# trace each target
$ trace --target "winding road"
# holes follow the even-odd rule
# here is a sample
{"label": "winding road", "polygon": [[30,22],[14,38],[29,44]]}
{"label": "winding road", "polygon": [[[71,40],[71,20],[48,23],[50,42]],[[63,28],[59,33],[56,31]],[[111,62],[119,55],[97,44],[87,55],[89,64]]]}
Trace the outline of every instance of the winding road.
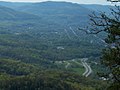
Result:
{"label": "winding road", "polygon": [[[93,72],[90,66],[90,64],[89,66],[87,62],[85,62],[89,59],[87,58],[84,58],[80,59],[76,59],[78,60],[74,59],[67,61],[56,61],[56,63],[60,64],[64,64],[66,69],[72,68],[70,67],[72,64],[73,61],[75,63],[81,66],[84,66],[85,70],[85,71],[82,75],[85,77],[87,77]],[[81,61],[81,63],[79,62],[77,61]],[[71,61],[72,61],[72,62],[68,62]]]}
{"label": "winding road", "polygon": [[65,67],[67,69],[70,65],[70,63],[68,61],[67,64]]}
{"label": "winding road", "polygon": [[82,64],[85,68],[85,73],[84,71],[83,76],[87,77],[92,73],[92,69],[91,68],[86,62],[88,59],[89,58],[85,58],[81,59]]}

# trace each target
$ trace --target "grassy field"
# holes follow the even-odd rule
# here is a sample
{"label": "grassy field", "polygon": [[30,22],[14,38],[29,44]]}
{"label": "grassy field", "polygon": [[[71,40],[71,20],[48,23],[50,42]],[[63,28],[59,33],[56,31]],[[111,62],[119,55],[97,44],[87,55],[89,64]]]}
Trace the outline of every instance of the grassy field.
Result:
{"label": "grassy field", "polygon": [[74,68],[70,69],[77,73],[81,75],[84,73],[85,69],[81,67],[82,68]]}
{"label": "grassy field", "polygon": [[61,61],[56,61],[55,64],[59,67],[57,68],[62,68],[72,72],[74,72],[80,75],[82,75],[84,73],[85,69],[82,65],[81,63],[81,59],[72,59],[74,60]]}

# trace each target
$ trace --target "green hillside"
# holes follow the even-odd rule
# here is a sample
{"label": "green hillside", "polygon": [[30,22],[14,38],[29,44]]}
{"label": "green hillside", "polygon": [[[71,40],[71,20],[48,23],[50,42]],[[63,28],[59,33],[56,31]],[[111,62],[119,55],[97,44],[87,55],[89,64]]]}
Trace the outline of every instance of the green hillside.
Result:
{"label": "green hillside", "polygon": [[[9,59],[0,59],[0,89],[3,90],[36,90],[42,89],[43,90],[86,90],[84,89],[90,90],[94,90],[101,87],[105,87],[104,86],[101,81],[99,82],[96,80],[87,79],[80,76],[76,74],[67,72],[52,70],[45,70],[41,69],[36,66],[24,63],[20,61],[16,61]],[[99,84],[102,84],[100,87]],[[96,84],[93,84],[94,83]]]}
{"label": "green hillside", "polygon": [[[77,27],[82,27],[87,24],[89,20],[88,16],[93,10],[78,4],[69,3],[65,2],[54,2],[32,3],[20,3],[0,2],[0,60],[0,90],[104,90],[107,86],[106,81],[102,81],[95,75],[99,71],[104,70],[99,64],[100,62],[98,58],[100,57],[102,48],[104,48],[106,44],[102,41],[106,34],[102,33],[99,35],[88,35],[83,31],[79,31]],[[87,77],[82,76],[86,69],[82,63],[82,58],[86,58],[89,60],[85,62],[92,67],[93,72]]]}
{"label": "green hillside", "polygon": [[30,20],[37,19],[40,17],[30,14],[24,13],[17,11],[14,10],[3,6],[0,6],[0,20],[13,20],[11,21],[16,20],[28,20],[29,19]]}

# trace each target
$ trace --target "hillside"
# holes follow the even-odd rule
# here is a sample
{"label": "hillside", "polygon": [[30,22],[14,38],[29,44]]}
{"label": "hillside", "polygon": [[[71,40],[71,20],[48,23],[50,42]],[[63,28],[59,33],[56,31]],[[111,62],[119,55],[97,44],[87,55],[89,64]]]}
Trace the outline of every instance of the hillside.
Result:
{"label": "hillside", "polygon": [[93,12],[96,11],[94,12],[98,12],[102,11],[105,12],[110,13],[110,8],[113,8],[113,6],[105,5],[101,5],[89,4],[91,5],[83,4],[77,4],[66,2],[55,2],[47,1],[49,2],[35,3],[19,3],[13,2],[15,3],[7,2],[1,2],[0,5],[8,7],[14,9],[18,11],[21,11],[33,14],[40,16],[46,21],[46,20],[60,24],[58,23],[60,23],[64,25],[82,26],[82,25],[84,26],[88,20],[88,15]]}
{"label": "hillside", "polygon": [[[105,46],[105,44],[102,39],[104,35],[96,35],[98,36],[92,35],[87,35],[83,32],[76,29],[80,26],[81,26],[86,23],[85,19],[88,20],[86,14],[91,11],[85,8],[84,8],[77,4],[67,3],[62,2],[58,3],[54,2],[46,2],[42,3],[35,3],[31,5],[23,7],[29,8],[33,9],[33,12],[27,11],[22,11],[23,8],[21,6],[21,10],[14,10],[9,8],[3,7],[2,8],[4,14],[3,16],[1,11],[1,18],[3,17],[7,17],[11,18],[6,21],[6,18],[4,18],[0,24],[0,54],[2,58],[11,58],[15,60],[21,60],[22,62],[40,65],[41,67],[48,68],[58,68],[60,67],[53,63],[56,61],[64,61],[81,58],[89,58],[93,57],[95,58],[100,56],[101,49]],[[25,14],[29,12],[33,14],[32,18],[27,20],[26,19],[25,15],[29,15],[26,17],[28,18],[30,14]],[[37,17],[41,17],[36,19],[36,15],[33,15],[36,13],[32,13],[35,11],[39,12]],[[25,18],[25,19],[18,20],[17,18]],[[44,13],[43,13],[39,10],[44,10],[45,9]],[[52,11],[55,10],[53,15],[52,15],[51,11]],[[77,19],[72,19],[69,17],[74,17]],[[40,7],[42,9],[37,9],[36,7]],[[66,18],[62,19],[61,18],[62,16]],[[73,14],[70,14],[72,10]],[[47,14],[47,12],[51,13],[51,14]],[[75,17],[78,15],[79,13],[79,17]],[[20,16],[18,15],[23,15],[24,17]],[[16,17],[11,17],[12,16],[10,15],[14,16]],[[79,10],[81,11],[76,11]]]}
{"label": "hillside", "polygon": [[18,2],[20,3],[14,2],[10,2],[4,1],[0,1],[0,5],[3,6],[14,9],[19,7],[31,4],[32,3],[26,3]]}
{"label": "hillside", "polygon": [[16,20],[29,20],[38,19],[39,17],[35,15],[25,13],[17,11],[14,10],[7,7],[1,6],[0,7],[0,20],[4,20],[2,21],[9,20],[13,20],[11,21]]}
{"label": "hillside", "polygon": [[68,3],[64,2],[45,2],[41,3],[36,3],[20,7],[16,10],[18,10],[29,13],[37,15],[43,17],[45,21],[46,20],[51,21],[59,24],[66,25],[79,25],[79,22],[82,26],[83,22],[85,24],[88,20],[88,14],[91,13],[91,10],[85,8],[77,4]]}
{"label": "hillside", "polygon": [[[17,90],[32,90],[103,90],[107,86],[106,82],[99,79],[95,74],[99,71],[104,71],[104,68],[101,69],[99,58],[101,54],[101,50],[105,47],[105,43],[103,39],[105,36],[104,32],[98,35],[89,35],[82,31],[78,30],[78,27],[83,27],[87,25],[89,21],[88,14],[92,13],[94,10],[87,7],[82,6],[82,5],[65,2],[54,2],[32,3],[20,3],[0,2],[0,60],[0,90]],[[83,74],[87,71],[88,71],[86,79]]]}
{"label": "hillside", "polygon": [[92,4],[88,5],[82,4],[80,5],[88,9],[92,10],[96,12],[104,12],[110,14],[111,10],[110,12],[110,9],[114,9],[114,6],[106,5],[102,5]]}
{"label": "hillside", "polygon": [[[100,88],[102,85],[104,88],[104,84],[103,86],[102,81],[100,82],[99,82],[96,80],[86,79],[77,75],[77,74],[67,72],[52,70],[44,70],[44,71],[33,65],[27,64],[20,61],[16,61],[9,59],[4,59],[0,58],[0,89],[7,90],[20,90],[18,89],[26,90],[30,90],[30,89],[34,90],[38,89],[47,90],[80,90],[86,90],[84,89],[90,90],[94,90]],[[100,87],[99,88],[99,84],[102,84]],[[94,83],[96,84],[91,84]],[[91,82],[93,83],[90,83]]]}
{"label": "hillside", "polygon": [[[91,11],[85,8],[84,8],[77,4],[68,3],[60,2],[61,3],[55,2],[46,2],[42,3],[35,3],[31,5],[22,7],[18,11],[8,8],[2,7],[6,10],[0,9],[3,10],[3,14],[1,11],[1,18],[3,17],[8,17],[12,20],[16,20],[14,21],[3,22],[0,24],[1,40],[1,50],[3,50],[2,55],[2,57],[10,57],[16,59],[22,59],[22,61],[27,62],[29,58],[29,62],[41,62],[41,59],[43,63],[45,60],[50,61],[69,60],[75,58],[88,57],[95,56],[95,57],[99,56],[99,52],[97,49],[98,47],[101,48],[105,45],[104,44],[99,37],[95,38],[95,36],[91,35],[87,35],[83,32],[77,30],[77,29],[80,24],[81,28],[87,21],[87,14],[91,12]],[[25,14],[22,12],[36,14],[32,16],[32,21],[31,18],[29,19],[29,14]],[[56,49],[59,47],[63,47],[64,49],[65,50],[60,50]],[[22,21],[16,21],[17,18],[23,18]],[[37,14],[40,18],[34,19],[35,18]],[[7,48],[9,45],[9,49],[4,49],[2,48]],[[98,53],[95,53],[96,49]],[[28,52],[30,53],[28,55],[27,51]],[[3,21],[7,19],[5,18],[5,19]],[[46,13],[48,12],[49,14]],[[22,15],[24,16],[19,16]],[[101,42],[103,43],[98,43]]]}

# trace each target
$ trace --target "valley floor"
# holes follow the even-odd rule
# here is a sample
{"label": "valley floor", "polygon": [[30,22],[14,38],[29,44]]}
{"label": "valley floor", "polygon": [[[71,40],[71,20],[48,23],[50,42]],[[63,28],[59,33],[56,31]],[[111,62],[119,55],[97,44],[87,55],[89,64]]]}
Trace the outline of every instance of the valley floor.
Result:
{"label": "valley floor", "polygon": [[91,75],[92,71],[93,71],[91,67],[90,68],[90,64],[89,66],[87,62],[88,58],[82,58],[80,59],[75,59],[64,61],[55,61],[55,64],[59,67],[65,68],[67,70],[71,70],[78,73],[79,74],[84,76],[87,77],[90,75]]}

